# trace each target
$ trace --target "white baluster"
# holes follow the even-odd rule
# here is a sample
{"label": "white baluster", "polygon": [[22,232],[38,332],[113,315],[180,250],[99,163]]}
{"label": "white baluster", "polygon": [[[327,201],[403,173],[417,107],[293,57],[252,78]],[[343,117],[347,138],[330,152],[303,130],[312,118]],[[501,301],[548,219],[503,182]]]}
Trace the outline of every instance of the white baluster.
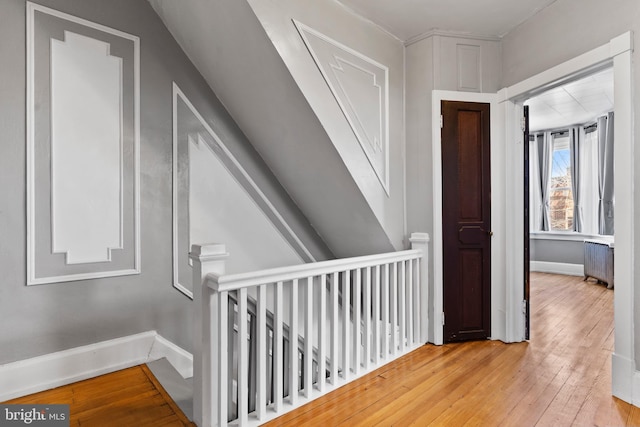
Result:
{"label": "white baluster", "polygon": [[406,319],[407,315],[406,292],[406,261],[402,261],[399,263],[400,269],[400,276],[398,296],[399,300],[399,327],[400,351],[404,351],[406,347]]}
{"label": "white baluster", "polygon": [[414,270],[413,268],[413,310],[414,318],[413,322],[414,326],[414,335],[413,339],[414,343],[418,343],[421,335],[420,326],[420,314],[421,310],[420,303],[420,263],[418,258],[413,261]]}
{"label": "white baluster", "polygon": [[408,260],[407,265],[407,285],[406,289],[407,293],[407,345],[410,346],[414,343],[414,336],[413,327],[414,323],[413,306],[414,297],[413,293],[414,289],[413,278],[413,260]]}
{"label": "white baluster", "polygon": [[274,392],[274,404],[276,412],[281,411],[283,406],[284,384],[283,382],[284,378],[283,365],[284,367],[284,348],[283,325],[284,321],[283,296],[283,281],[276,282],[274,331],[273,360],[274,366],[273,370]]}
{"label": "white baluster", "polygon": [[342,300],[343,316],[342,346],[343,354],[342,362],[343,368],[343,377],[346,381],[350,376],[350,367],[351,345],[351,341],[350,337],[351,327],[350,310],[351,306],[350,287],[350,271],[346,270],[343,274]]}
{"label": "white baluster", "polygon": [[372,319],[371,302],[371,283],[372,285],[371,277],[372,271],[371,267],[366,267],[365,272],[365,279],[363,287],[364,309],[364,326],[363,330],[364,338],[364,368],[368,369],[371,362],[371,323]]}
{"label": "white baluster", "polygon": [[[218,376],[219,381],[217,385],[218,391],[218,413],[217,421],[219,426],[226,426],[228,421],[227,405],[230,398],[228,391],[229,378],[228,363],[229,346],[228,345],[229,338],[228,333],[228,307],[229,301],[228,296],[228,292],[224,291],[219,293],[218,308],[218,317],[217,321],[219,326],[219,330],[217,346],[217,353],[219,362],[217,366]],[[215,405],[215,400],[212,404]]]}
{"label": "white baluster", "polygon": [[380,265],[376,265],[374,269],[373,286],[373,296],[372,300],[373,308],[373,316],[372,320],[373,326],[373,339],[372,358],[375,365],[377,365],[380,358],[380,346],[381,342],[380,321]]}
{"label": "white baluster", "polygon": [[354,301],[353,305],[354,317],[353,315],[354,333],[353,345],[354,347],[354,371],[357,376],[360,372],[361,368],[361,270],[359,267],[355,272],[355,277],[353,301]]}
{"label": "white baluster", "polygon": [[289,332],[289,349],[290,353],[289,362],[289,382],[290,380],[289,395],[290,403],[295,406],[297,404],[298,396],[299,379],[298,358],[298,337],[299,333],[298,304],[298,279],[294,279],[292,282],[291,301],[291,318]]}
{"label": "white baluster", "polygon": [[391,270],[391,278],[390,301],[390,312],[391,334],[390,342],[391,344],[391,354],[396,357],[398,349],[397,335],[396,334],[398,322],[398,262],[393,262]]}
{"label": "white baluster", "polygon": [[327,304],[326,300],[327,296],[326,287],[326,275],[322,274],[320,277],[320,295],[318,319],[319,319],[318,348],[318,374],[317,387],[320,392],[324,392],[326,388],[326,359],[327,355],[326,348],[326,336],[327,332],[326,328],[327,312],[326,308]]}
{"label": "white baluster", "polygon": [[257,336],[257,378],[256,415],[259,420],[263,420],[265,415],[267,396],[267,328],[266,305],[267,285],[262,285],[257,287],[257,326],[256,330]]}
{"label": "white baluster", "polygon": [[389,265],[388,264],[381,266],[382,280],[382,294],[381,298],[382,320],[382,326],[381,331],[382,335],[381,346],[381,354],[383,360],[388,359],[389,351],[389,275]]}
{"label": "white baluster", "polygon": [[337,272],[334,272],[332,276],[331,293],[331,382],[334,386],[338,384],[339,358],[338,360],[339,342],[339,276]]}
{"label": "white baluster", "polygon": [[307,398],[311,397],[312,384],[313,380],[313,297],[313,277],[308,277],[306,281],[305,294],[305,326],[304,349],[304,396]]}
{"label": "white baluster", "polygon": [[248,416],[249,370],[248,331],[248,317],[247,294],[247,288],[242,288],[237,291],[238,299],[238,392],[238,423],[242,426],[247,424]]}

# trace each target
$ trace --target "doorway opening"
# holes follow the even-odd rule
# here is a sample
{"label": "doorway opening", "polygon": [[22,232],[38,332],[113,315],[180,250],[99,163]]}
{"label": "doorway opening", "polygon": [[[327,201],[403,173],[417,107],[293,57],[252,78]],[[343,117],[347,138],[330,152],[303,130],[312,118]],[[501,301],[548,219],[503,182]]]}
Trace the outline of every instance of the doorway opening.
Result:
{"label": "doorway opening", "polygon": [[[525,235],[525,258],[525,270],[528,262],[531,272],[551,273],[588,278],[613,288],[614,214],[613,150],[614,102],[613,68],[610,66],[586,76],[565,83],[528,99],[524,102],[528,124],[525,135],[525,199],[529,230]],[[525,300],[528,300],[529,275],[525,272]],[[530,339],[528,323],[525,328],[526,338]]]}
{"label": "doorway opening", "polygon": [[[614,237],[616,249],[614,307],[615,314],[614,349],[612,357],[612,394],[628,402],[634,402],[634,389],[639,390],[640,379],[635,369],[633,286],[635,280],[634,259],[634,223],[633,216],[634,194],[633,190],[634,174],[632,65],[632,33],[625,33],[606,44],[532,77],[502,90],[499,101],[504,107],[506,119],[506,139],[516,143],[507,146],[509,160],[518,166],[508,176],[519,184],[509,188],[510,197],[506,209],[517,217],[509,218],[507,227],[514,239],[507,244],[507,251],[516,253],[518,258],[506,275],[511,283],[521,283],[524,271],[523,249],[525,244],[523,240],[524,195],[522,185],[524,178],[524,150],[520,120],[525,100],[552,88],[593,73],[613,65],[614,84],[615,136],[615,168],[614,175],[616,204]],[[525,317],[521,311],[524,289],[521,285],[508,291],[507,316],[508,336],[517,340],[517,336],[524,336]]]}

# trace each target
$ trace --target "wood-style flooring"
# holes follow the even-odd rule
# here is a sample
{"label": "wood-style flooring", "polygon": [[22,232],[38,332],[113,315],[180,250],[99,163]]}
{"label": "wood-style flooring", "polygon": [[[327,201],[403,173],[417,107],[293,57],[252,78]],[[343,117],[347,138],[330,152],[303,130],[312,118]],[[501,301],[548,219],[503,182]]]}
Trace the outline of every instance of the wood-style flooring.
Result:
{"label": "wood-style flooring", "polygon": [[[592,281],[582,282],[583,278],[538,273],[532,274],[531,297],[531,339],[528,343],[506,344],[495,341],[472,342],[439,346],[427,345],[368,375],[268,424],[274,426],[570,426],[640,426],[640,409],[611,396],[611,355],[613,348],[613,291]],[[71,426],[135,426],[190,425],[144,365],[12,401],[30,403],[71,403]]]}
{"label": "wood-style flooring", "polygon": [[440,346],[427,345],[368,375],[268,424],[274,426],[516,426],[640,426],[640,409],[611,396],[611,355],[613,348],[613,291],[592,281],[584,282],[578,277],[533,273],[531,289],[531,340],[526,343],[506,344],[494,341],[473,342]]}
{"label": "wood-style flooring", "polygon": [[70,426],[110,426],[127,427],[194,426],[173,401],[145,364],[138,366],[24,397],[12,400],[4,403],[35,404],[70,404]]}

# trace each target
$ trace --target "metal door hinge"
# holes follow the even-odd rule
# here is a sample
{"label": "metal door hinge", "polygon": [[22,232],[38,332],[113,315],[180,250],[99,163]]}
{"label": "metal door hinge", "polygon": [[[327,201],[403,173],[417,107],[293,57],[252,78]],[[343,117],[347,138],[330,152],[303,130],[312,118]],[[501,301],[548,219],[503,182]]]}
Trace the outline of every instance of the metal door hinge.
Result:
{"label": "metal door hinge", "polygon": [[526,128],[526,117],[522,117],[521,120],[521,130],[524,132]]}
{"label": "metal door hinge", "polygon": [[440,115],[440,127],[442,130],[443,126],[443,115]]}
{"label": "metal door hinge", "polygon": [[522,313],[526,315],[527,311],[527,301],[525,300],[523,300],[522,305]]}
{"label": "metal door hinge", "polygon": [[444,327],[445,323],[445,314],[443,311],[442,316],[442,324]]}

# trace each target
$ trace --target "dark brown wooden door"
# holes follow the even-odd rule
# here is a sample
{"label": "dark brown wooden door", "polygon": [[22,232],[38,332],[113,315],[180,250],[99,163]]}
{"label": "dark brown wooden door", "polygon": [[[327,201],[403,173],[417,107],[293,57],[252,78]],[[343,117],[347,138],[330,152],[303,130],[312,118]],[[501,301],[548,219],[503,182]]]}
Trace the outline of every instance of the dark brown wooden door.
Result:
{"label": "dark brown wooden door", "polygon": [[490,278],[491,251],[490,146],[490,104],[442,101],[443,122],[442,135],[443,253],[444,305],[444,342],[485,339],[491,334],[491,299]]}

